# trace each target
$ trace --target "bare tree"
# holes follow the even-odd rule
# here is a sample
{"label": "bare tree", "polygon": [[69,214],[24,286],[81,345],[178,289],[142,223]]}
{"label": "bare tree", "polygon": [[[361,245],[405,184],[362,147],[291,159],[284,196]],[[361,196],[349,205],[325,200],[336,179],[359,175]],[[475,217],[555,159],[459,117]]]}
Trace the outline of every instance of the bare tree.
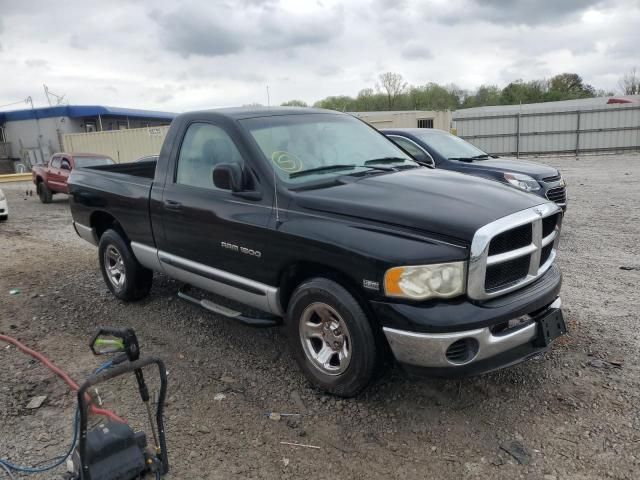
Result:
{"label": "bare tree", "polygon": [[637,73],[635,66],[633,69],[624,75],[622,77],[619,81],[619,87],[624,95],[640,95],[640,78]]}
{"label": "bare tree", "polygon": [[402,94],[406,89],[408,84],[403,79],[402,75],[391,72],[387,72],[379,75],[379,83],[375,86],[380,90],[384,90],[387,97],[389,110],[391,110],[398,96]]}

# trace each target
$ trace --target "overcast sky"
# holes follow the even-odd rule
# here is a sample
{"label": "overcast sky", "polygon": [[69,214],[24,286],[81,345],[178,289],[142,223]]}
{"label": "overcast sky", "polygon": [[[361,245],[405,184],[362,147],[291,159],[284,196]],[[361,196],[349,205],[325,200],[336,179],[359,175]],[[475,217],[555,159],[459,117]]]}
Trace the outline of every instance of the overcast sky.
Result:
{"label": "overcast sky", "polygon": [[640,71],[640,0],[354,0],[350,1],[316,0],[209,0],[134,2],[112,0],[103,2],[0,0],[0,106],[32,96],[36,105],[46,105],[42,83],[74,104],[96,104],[175,111],[266,102],[266,84],[270,87],[272,105],[295,98],[311,103],[328,95],[355,94],[362,88],[375,86],[377,75],[388,70],[401,73],[410,84],[455,83],[469,90],[483,83],[505,85],[512,80],[542,78],[566,71],[576,72],[597,88],[616,90],[619,77],[636,65]]}

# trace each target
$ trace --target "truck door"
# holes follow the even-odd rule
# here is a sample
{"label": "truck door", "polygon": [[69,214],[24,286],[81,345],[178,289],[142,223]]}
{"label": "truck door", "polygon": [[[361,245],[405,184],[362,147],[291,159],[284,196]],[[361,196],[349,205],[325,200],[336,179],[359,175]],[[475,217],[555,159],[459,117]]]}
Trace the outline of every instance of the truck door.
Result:
{"label": "truck door", "polygon": [[60,186],[60,190],[65,193],[68,193],[68,188],[67,183],[69,176],[71,172],[71,160],[67,157],[61,157],[60,172],[59,178]]}
{"label": "truck door", "polygon": [[248,154],[240,142],[236,142],[222,125],[204,122],[194,122],[187,127],[176,159],[169,163],[165,187],[162,195],[161,218],[164,227],[155,240],[162,261],[175,263],[170,267],[187,269],[192,273],[202,273],[202,267],[209,267],[247,278],[254,278],[262,265],[261,254],[264,229],[268,222],[272,207],[269,199],[245,199],[232,194],[230,190],[221,190],[214,186],[212,173],[215,166],[221,163],[238,163],[246,170],[249,165]]}
{"label": "truck door", "polygon": [[61,162],[61,156],[54,156],[49,163],[47,170],[47,185],[49,189],[56,192],[60,191],[61,176],[60,172]]}

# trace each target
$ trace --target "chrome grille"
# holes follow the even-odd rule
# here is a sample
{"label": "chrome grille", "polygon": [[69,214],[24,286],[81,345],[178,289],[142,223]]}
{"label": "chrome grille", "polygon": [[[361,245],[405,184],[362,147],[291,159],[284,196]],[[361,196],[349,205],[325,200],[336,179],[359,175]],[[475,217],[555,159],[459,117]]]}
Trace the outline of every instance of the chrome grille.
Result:
{"label": "chrome grille", "polygon": [[483,227],[477,231],[472,242],[467,291],[470,298],[481,300],[504,294],[522,287],[534,281],[547,271],[554,260],[561,226],[562,216],[560,208],[555,203],[546,203],[499,219]]}
{"label": "chrome grille", "polygon": [[531,224],[527,224],[499,234],[491,240],[489,248],[489,255],[494,255],[502,253],[531,244],[532,240],[532,231]]}
{"label": "chrome grille", "polygon": [[566,187],[556,187],[549,189],[546,193],[546,198],[554,202],[562,204],[566,203]]}
{"label": "chrome grille", "polygon": [[530,264],[530,254],[493,265],[487,266],[485,278],[485,291],[489,292],[518,282],[528,275]]}

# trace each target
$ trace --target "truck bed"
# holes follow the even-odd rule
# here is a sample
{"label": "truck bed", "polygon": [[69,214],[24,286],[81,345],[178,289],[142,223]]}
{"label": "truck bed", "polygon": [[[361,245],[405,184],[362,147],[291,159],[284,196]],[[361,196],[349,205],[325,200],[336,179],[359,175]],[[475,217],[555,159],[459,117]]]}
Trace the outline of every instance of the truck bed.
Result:
{"label": "truck bed", "polygon": [[69,180],[70,205],[74,220],[81,225],[90,228],[100,228],[96,215],[107,215],[116,218],[119,224],[128,235],[130,241],[136,241],[149,245],[154,244],[150,218],[149,200],[156,168],[156,161],[141,162],[98,166],[74,169]]}
{"label": "truck bed", "polygon": [[125,163],[109,165],[105,165],[92,167],[86,167],[86,169],[127,175],[147,178],[153,180],[155,175],[156,161],[151,160],[147,161],[130,163]]}

